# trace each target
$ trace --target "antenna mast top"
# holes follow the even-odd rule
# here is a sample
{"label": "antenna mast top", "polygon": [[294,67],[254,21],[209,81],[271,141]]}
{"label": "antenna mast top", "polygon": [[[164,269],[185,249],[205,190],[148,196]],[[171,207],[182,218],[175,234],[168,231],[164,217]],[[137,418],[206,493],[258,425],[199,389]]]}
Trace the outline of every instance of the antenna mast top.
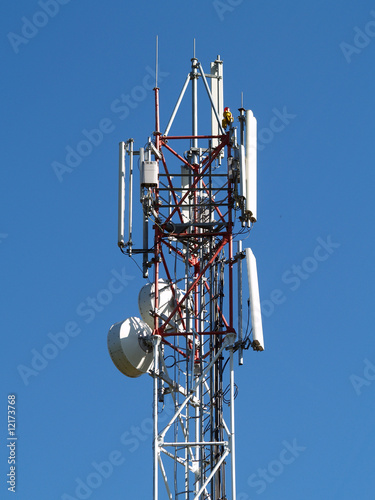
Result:
{"label": "antenna mast top", "polygon": [[155,69],[155,88],[157,88],[158,84],[158,34],[156,37],[156,57],[155,64],[156,68]]}
{"label": "antenna mast top", "polygon": [[[238,391],[234,381],[234,352],[239,351],[239,364],[243,363],[243,351],[251,347],[258,352],[264,350],[256,261],[250,248],[242,249],[242,236],[249,232],[257,218],[256,189],[256,147],[257,123],[252,111],[241,108],[239,135],[229,107],[224,107],[223,84],[223,64],[219,55],[211,65],[209,75],[204,72],[201,62],[196,59],[196,44],[194,39],[191,66],[164,133],[160,132],[159,115],[158,62],[158,37],[156,38],[155,127],[144,148],[133,152],[133,139],[120,143],[119,194],[119,245],[123,253],[130,255],[141,254],[143,261],[143,278],[150,276],[151,282],[141,289],[138,300],[141,318],[133,317],[112,326],[108,339],[109,350],[115,365],[125,376],[136,377],[148,372],[153,379],[153,440],[154,490],[153,499],[203,500],[236,499],[234,400]],[[133,243],[133,157],[137,153],[140,158],[140,209],[134,211],[139,219],[136,227],[143,227],[143,247],[135,248]],[[185,117],[182,123],[189,128],[184,135],[168,135],[189,83],[191,87],[191,121]],[[242,335],[242,261],[246,258],[252,329]],[[198,82],[203,84],[210,104],[211,130],[198,133]],[[125,243],[125,183],[128,178],[129,238]],[[165,485],[167,496],[159,497],[160,478]],[[127,154],[129,158],[128,177],[125,165]],[[238,242],[237,253],[234,247],[236,238]],[[202,119],[202,131],[207,122]],[[239,325],[236,333],[235,318]]]}

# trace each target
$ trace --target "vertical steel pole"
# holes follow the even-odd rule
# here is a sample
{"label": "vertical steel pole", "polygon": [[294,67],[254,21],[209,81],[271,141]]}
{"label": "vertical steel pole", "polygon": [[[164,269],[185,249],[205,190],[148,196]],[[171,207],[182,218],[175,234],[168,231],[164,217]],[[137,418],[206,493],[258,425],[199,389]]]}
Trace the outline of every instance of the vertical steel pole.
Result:
{"label": "vertical steel pole", "polygon": [[[197,59],[194,56],[191,61],[192,61],[192,70],[191,74],[192,84],[192,135],[197,137],[198,133],[198,109],[197,90],[198,68],[199,64]],[[192,147],[198,149],[198,139],[194,138],[192,142]],[[196,164],[198,163],[196,154],[193,154],[192,164]]]}
{"label": "vertical steel pole", "polygon": [[245,110],[242,106],[240,109],[239,107],[240,117],[239,115],[240,127],[240,144],[244,146],[245,146]]}
{"label": "vertical steel pole", "polygon": [[154,476],[153,487],[153,500],[158,500],[158,459],[159,455],[158,432],[158,384],[159,362],[159,349],[161,338],[159,335],[153,335],[153,345],[154,353],[153,351],[154,365],[153,404],[153,448],[153,472]]}
{"label": "vertical steel pole", "polygon": [[[194,299],[194,323],[191,319],[190,325],[193,335],[190,355],[191,357],[190,363],[187,363],[188,371],[187,375],[188,381],[187,389],[190,389],[190,385],[195,379],[194,374],[195,352],[196,346],[194,330],[198,331],[199,302],[198,283],[192,292]],[[198,108],[197,95],[198,61],[195,57],[195,40],[194,43],[194,52],[192,60],[191,72],[192,88],[192,136],[198,136]],[[196,169],[199,162],[199,157],[196,151],[198,147],[198,138],[193,138],[192,142],[193,152],[191,161]],[[193,222],[197,222],[197,191],[195,189],[193,199],[194,208],[190,211],[190,215],[193,215]],[[195,412],[196,421],[195,424],[195,440],[199,441],[199,416],[197,413],[198,408]],[[186,408],[186,423],[188,440],[190,440],[189,408]],[[186,498],[190,498],[190,492],[189,469],[187,469]],[[194,276],[199,272],[199,264],[196,257],[194,259],[195,263],[194,268]],[[195,491],[199,492],[199,482],[196,480]],[[197,460],[199,455],[199,446],[195,449]],[[187,264],[186,271],[186,278],[188,282],[188,270],[189,264]],[[197,170],[194,171],[194,180],[196,180]],[[199,387],[197,387],[197,397],[199,393]],[[194,234],[197,231],[195,227]],[[188,461],[188,454],[186,458]]]}
{"label": "vertical steel pole", "polygon": [[230,427],[231,425],[230,434],[230,439],[231,461],[231,474],[232,500],[236,500],[236,474],[235,451],[235,423],[234,400],[234,392],[235,388],[234,381],[233,351],[233,346],[229,349],[230,355]]}
{"label": "vertical steel pole", "polygon": [[[155,237],[154,241],[155,247],[155,251],[154,255],[155,261],[155,284],[154,282],[155,290],[155,313],[157,313],[159,306],[159,265],[160,243],[160,231],[157,225],[155,225]],[[155,136],[156,148],[159,152],[159,141],[160,137],[159,124],[159,91],[156,81],[156,85],[154,89],[155,95]],[[159,327],[160,325],[158,316],[155,315],[155,323],[154,323],[156,332],[159,332]],[[155,189],[155,196],[157,202],[158,200],[158,189]],[[159,205],[156,202],[156,208]],[[155,209],[158,213],[158,208]]]}
{"label": "vertical steel pole", "polygon": [[[200,424],[200,406],[195,409],[195,438],[196,442],[200,442],[200,434],[199,430]],[[198,444],[195,449],[195,459],[199,470],[200,462],[199,456],[200,454],[200,447]],[[199,493],[200,485],[199,479],[197,473],[195,473],[195,494]],[[199,389],[200,389],[199,385],[198,384],[196,391],[196,396],[199,402],[200,394]],[[195,382],[197,378],[198,380],[198,377],[196,377]]]}
{"label": "vertical steel pole", "polygon": [[[157,334],[153,336],[154,342],[154,409],[153,407],[154,415],[153,414],[154,422],[154,500],[158,500],[158,464],[159,454],[158,431],[158,386],[159,364],[159,348],[161,340],[161,336]],[[159,280],[159,260],[160,244],[159,231],[157,227],[155,227],[155,237],[154,241],[155,245],[155,307],[155,314],[158,310],[159,304],[159,292],[158,288]],[[154,90],[155,94],[155,123],[156,145],[157,150],[159,150],[159,100],[157,84],[157,76]],[[154,327],[157,333],[159,329],[159,318],[155,315]],[[156,56],[156,66],[157,64],[157,54]],[[157,65],[156,67],[156,76],[157,74]]]}
{"label": "vertical steel pole", "polygon": [[[189,452],[190,450],[187,445],[185,448],[185,500],[189,500],[190,495],[189,466]],[[189,443],[190,439],[189,412],[190,408],[189,407],[189,402],[186,406],[185,410],[186,420],[186,433],[185,442]]]}

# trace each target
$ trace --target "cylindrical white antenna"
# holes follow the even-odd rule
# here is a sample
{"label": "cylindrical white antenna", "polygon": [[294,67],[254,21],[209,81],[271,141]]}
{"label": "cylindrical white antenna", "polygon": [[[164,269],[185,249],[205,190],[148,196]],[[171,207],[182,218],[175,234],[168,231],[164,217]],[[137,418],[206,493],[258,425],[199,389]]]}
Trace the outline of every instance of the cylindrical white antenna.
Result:
{"label": "cylindrical white antenna", "polygon": [[251,110],[246,110],[246,185],[246,210],[250,215],[250,221],[254,223],[257,219],[257,122]]}
{"label": "cylindrical white antenna", "polygon": [[125,142],[119,142],[119,180],[118,203],[118,247],[123,248],[125,244],[124,241],[124,233],[125,199]]}
{"label": "cylindrical white antenna", "polygon": [[[142,146],[139,150],[139,163],[140,177],[142,177],[142,172],[144,160],[144,149]],[[143,192],[141,182],[140,185],[140,198],[142,201]]]}
{"label": "cylindrical white antenna", "polygon": [[[215,104],[218,116],[222,118],[224,109],[223,102],[223,62],[218,55],[216,60],[211,63],[211,90],[212,98]],[[216,115],[213,109],[211,109],[211,135],[219,135],[219,129],[220,121],[218,122]],[[212,147],[216,147],[218,144],[218,139],[212,139]],[[222,128],[220,133],[223,133]]]}
{"label": "cylindrical white antenna", "polygon": [[209,88],[205,75],[202,65],[199,62],[199,67],[200,71],[206,90],[208,96],[211,103],[211,108],[214,114],[217,121],[220,132],[220,134],[224,134],[224,131],[221,124],[217,109],[216,107],[217,103],[214,102],[213,97]]}
{"label": "cylindrical white antenna", "polygon": [[249,291],[250,297],[251,319],[253,338],[253,342],[252,346],[254,350],[260,351],[264,350],[264,344],[262,322],[258,280],[256,261],[255,257],[251,249],[247,247],[246,252],[246,257]]}

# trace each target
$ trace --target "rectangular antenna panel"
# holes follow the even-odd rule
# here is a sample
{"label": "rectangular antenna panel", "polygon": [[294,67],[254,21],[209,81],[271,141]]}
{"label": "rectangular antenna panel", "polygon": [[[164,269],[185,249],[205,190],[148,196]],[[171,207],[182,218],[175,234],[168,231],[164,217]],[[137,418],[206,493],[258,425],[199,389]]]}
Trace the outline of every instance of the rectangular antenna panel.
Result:
{"label": "rectangular antenna panel", "polygon": [[126,155],[125,146],[125,142],[119,142],[119,179],[118,202],[118,245],[120,248],[124,246],[124,228],[125,206],[125,153]]}
{"label": "rectangular antenna panel", "polygon": [[254,350],[260,351],[264,350],[264,346],[262,322],[258,280],[256,261],[255,257],[251,249],[247,247],[246,251],[246,257],[248,280],[250,299],[251,319],[253,338],[253,342],[252,346]]}
{"label": "rectangular antenna panel", "polygon": [[240,155],[239,154],[240,164],[240,193],[241,197],[246,198],[246,193],[247,195],[246,188],[246,164],[245,147],[242,145],[240,145],[240,151],[239,149]]}
{"label": "rectangular antenna panel", "polygon": [[246,110],[246,185],[246,212],[250,212],[250,218],[251,222],[255,222],[257,219],[257,121],[251,110]]}

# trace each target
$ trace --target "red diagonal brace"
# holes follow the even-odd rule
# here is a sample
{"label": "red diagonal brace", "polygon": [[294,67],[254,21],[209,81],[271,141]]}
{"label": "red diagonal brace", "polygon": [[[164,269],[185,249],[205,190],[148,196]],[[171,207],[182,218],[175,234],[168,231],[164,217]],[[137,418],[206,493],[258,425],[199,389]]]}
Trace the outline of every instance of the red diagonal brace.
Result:
{"label": "red diagonal brace", "polygon": [[[161,256],[165,271],[167,275],[167,277],[169,281],[171,290],[172,290],[173,296],[177,303],[177,296],[174,284],[172,283],[172,279],[170,275],[164,255],[162,249],[161,252]],[[182,323],[183,328],[186,330],[186,326],[179,304],[177,304],[178,310],[179,315]]]}
{"label": "red diagonal brace", "polygon": [[[176,212],[182,205],[185,200],[189,195],[191,193],[191,189],[195,187],[208,169],[210,164],[214,161],[219,154],[221,150],[226,144],[226,142],[222,142],[216,149],[212,155],[202,162],[202,166],[205,165],[201,173],[198,174],[194,182],[182,197],[178,204],[173,210],[166,220],[165,223],[169,222],[173,216]],[[182,160],[191,168],[192,166],[180,157],[178,157]],[[163,145],[173,152],[164,142]]]}
{"label": "red diagonal brace", "polygon": [[[175,191],[173,188],[171,177],[168,170],[164,156],[163,154],[162,156],[162,161],[168,181],[169,186],[171,190],[176,206],[178,206],[178,202]],[[180,208],[178,208],[178,212],[180,220],[183,224],[184,221],[181,212]]]}
{"label": "red diagonal brace", "polygon": [[204,268],[201,271],[194,281],[190,286],[187,292],[181,300],[177,305],[163,325],[160,328],[158,333],[162,336],[166,327],[177,311],[181,305],[187,298],[189,294],[204,274],[216,257],[224,246],[228,243],[229,239],[228,236],[225,236],[215,252]]}
{"label": "red diagonal brace", "polygon": [[191,167],[191,164],[189,163],[182,157],[169,146],[168,146],[163,140],[162,145],[178,158],[178,159],[189,167]]}

